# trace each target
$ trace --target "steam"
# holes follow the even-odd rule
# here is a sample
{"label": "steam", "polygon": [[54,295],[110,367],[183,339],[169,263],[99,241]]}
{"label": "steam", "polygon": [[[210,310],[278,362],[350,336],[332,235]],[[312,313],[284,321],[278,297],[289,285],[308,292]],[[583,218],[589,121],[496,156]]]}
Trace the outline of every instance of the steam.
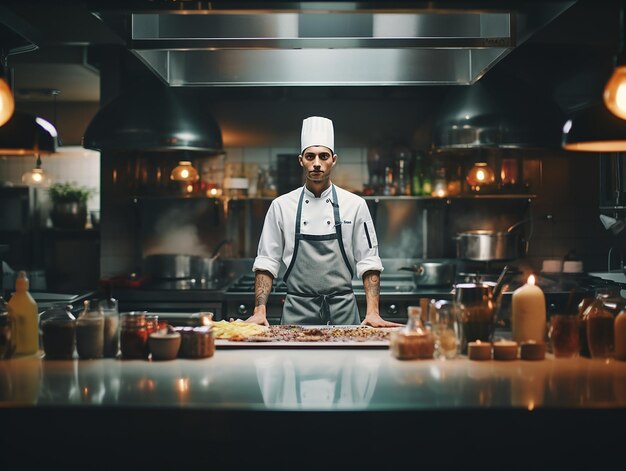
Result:
{"label": "steam", "polygon": [[149,243],[145,244],[144,251],[144,256],[158,254],[170,254],[189,255],[208,256],[209,252],[199,237],[197,225],[189,220],[190,216],[186,212],[179,209],[170,209],[160,216],[156,223]]}

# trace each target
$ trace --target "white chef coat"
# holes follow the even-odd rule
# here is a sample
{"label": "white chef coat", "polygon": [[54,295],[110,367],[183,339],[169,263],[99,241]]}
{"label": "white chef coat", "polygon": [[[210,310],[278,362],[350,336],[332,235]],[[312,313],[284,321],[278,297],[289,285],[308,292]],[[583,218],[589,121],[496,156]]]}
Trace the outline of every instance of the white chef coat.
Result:
{"label": "white chef coat", "polygon": [[[342,220],[342,238],[348,261],[360,280],[364,273],[370,270],[382,271],[383,267],[378,252],[378,243],[372,219],[365,200],[359,196],[335,186],[339,205],[340,216]],[[302,186],[275,199],[268,210],[259,242],[257,254],[253,266],[253,271],[265,270],[278,277],[281,259],[286,268],[290,264],[293,254],[295,242],[295,223],[298,201],[302,191]],[[305,234],[320,235],[334,233],[334,222],[331,186],[318,198],[306,188],[302,208],[301,233]]]}

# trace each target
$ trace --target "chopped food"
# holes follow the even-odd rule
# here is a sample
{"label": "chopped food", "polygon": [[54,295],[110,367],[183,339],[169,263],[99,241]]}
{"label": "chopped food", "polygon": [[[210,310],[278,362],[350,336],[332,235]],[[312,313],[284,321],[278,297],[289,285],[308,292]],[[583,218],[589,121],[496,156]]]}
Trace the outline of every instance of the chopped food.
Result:
{"label": "chopped food", "polygon": [[257,336],[264,333],[268,328],[268,327],[242,321],[238,320],[228,322],[228,321],[224,320],[212,323],[214,337],[218,339],[235,340],[240,341],[252,336]]}
{"label": "chopped food", "polygon": [[[385,341],[389,340],[390,328],[377,328],[366,326],[343,326],[311,327],[292,325],[285,325],[281,326],[267,326],[263,332],[247,336],[239,336],[227,338],[233,341],[256,342],[355,342],[378,341]],[[227,337],[215,337],[225,339]]]}

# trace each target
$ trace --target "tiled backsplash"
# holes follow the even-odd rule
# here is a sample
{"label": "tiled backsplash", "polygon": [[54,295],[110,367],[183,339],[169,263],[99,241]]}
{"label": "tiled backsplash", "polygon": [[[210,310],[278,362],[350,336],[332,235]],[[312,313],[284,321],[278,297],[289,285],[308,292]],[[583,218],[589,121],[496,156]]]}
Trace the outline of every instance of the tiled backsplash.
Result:
{"label": "tiled backsplash", "polygon": [[[88,201],[88,211],[100,210],[100,152],[88,150],[78,146],[68,146],[59,148],[57,153],[51,156],[43,156],[41,168],[51,177],[52,182],[71,182],[94,190]],[[22,185],[21,175],[35,167],[37,159],[33,156],[9,156],[0,158],[0,185],[12,184],[17,185]]]}

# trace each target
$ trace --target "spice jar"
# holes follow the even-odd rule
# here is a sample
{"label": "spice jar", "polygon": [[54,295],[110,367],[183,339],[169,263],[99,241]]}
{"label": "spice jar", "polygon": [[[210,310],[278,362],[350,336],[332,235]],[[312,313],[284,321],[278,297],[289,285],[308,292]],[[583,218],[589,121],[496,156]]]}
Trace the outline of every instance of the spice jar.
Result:
{"label": "spice jar", "polygon": [[73,359],[76,342],[76,320],[71,311],[72,306],[62,303],[55,303],[40,315],[40,332],[45,359]]}
{"label": "spice jar", "polygon": [[102,358],[103,354],[104,332],[104,317],[98,309],[94,309],[89,300],[85,300],[83,310],[76,321],[76,348],[79,358],[86,359]]}
{"label": "spice jar", "polygon": [[435,340],[433,334],[428,330],[424,326],[421,319],[421,308],[411,305],[408,309],[408,321],[405,327],[399,330],[392,331],[390,335],[390,351],[395,358],[403,360],[418,359],[432,359],[435,351]]}
{"label": "spice jar", "polygon": [[177,355],[182,358],[205,358],[212,357],[215,351],[214,338],[212,326],[200,326],[198,327],[183,327],[175,328],[174,331],[180,333],[181,337],[181,344]]}
{"label": "spice jar", "polygon": [[100,311],[104,318],[103,345],[103,357],[108,358],[114,358],[118,355],[119,347],[120,323],[119,319],[118,302],[115,298],[109,296],[100,300],[98,304]]}
{"label": "spice jar", "polygon": [[121,357],[124,359],[147,359],[149,355],[149,346],[148,341],[149,335],[145,311],[134,311],[122,314],[121,319],[120,344]]}
{"label": "spice jar", "polygon": [[8,313],[7,302],[0,296],[0,359],[8,359],[12,357],[15,351],[14,324],[13,318]]}

